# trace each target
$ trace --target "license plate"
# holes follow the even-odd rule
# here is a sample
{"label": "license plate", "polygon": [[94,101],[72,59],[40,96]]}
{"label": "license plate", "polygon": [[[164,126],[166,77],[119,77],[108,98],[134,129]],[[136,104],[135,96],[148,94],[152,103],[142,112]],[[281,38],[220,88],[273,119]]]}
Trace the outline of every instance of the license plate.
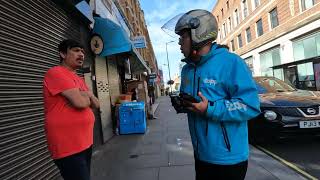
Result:
{"label": "license plate", "polygon": [[302,128],[316,128],[320,127],[320,120],[315,120],[311,121],[300,121],[299,123],[299,127]]}

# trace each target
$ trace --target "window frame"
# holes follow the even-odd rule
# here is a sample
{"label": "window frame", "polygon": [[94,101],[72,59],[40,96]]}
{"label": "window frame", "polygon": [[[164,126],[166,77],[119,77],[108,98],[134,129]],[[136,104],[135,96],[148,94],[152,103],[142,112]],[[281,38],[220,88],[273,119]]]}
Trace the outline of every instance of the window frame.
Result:
{"label": "window frame", "polygon": [[[280,22],[279,24],[279,18],[278,14],[277,7],[273,8],[270,12],[269,10],[269,20],[270,24],[269,22],[270,26],[269,24],[270,31],[271,30],[279,26]],[[272,12],[276,12],[276,23],[275,27],[274,24],[272,20],[273,20],[272,16],[273,16]]]}
{"label": "window frame", "polygon": [[305,4],[306,0],[299,0],[300,8],[301,12],[303,12],[315,6],[316,3],[315,0],[311,0],[313,5],[312,6],[308,8],[306,6],[306,2]]}
{"label": "window frame", "polygon": [[[252,11],[256,9],[257,7],[261,5],[261,0],[252,0],[251,3],[252,7]],[[256,1],[258,1],[257,5],[256,2]]]}
{"label": "window frame", "polygon": [[[281,57],[281,52],[280,45],[278,45],[276,46],[271,48],[263,51],[259,52],[260,70],[260,72],[263,77],[265,75],[262,73],[268,72],[272,72],[272,76],[274,76],[274,73],[272,69],[270,69],[272,66],[279,65],[283,62],[280,61],[282,60]],[[273,59],[274,55],[273,57],[275,51],[278,51],[279,57],[279,64],[276,64],[274,63],[276,59]],[[270,63],[271,62],[272,64],[273,65],[265,69],[269,69],[266,71],[262,71],[262,69],[261,65],[264,65]],[[264,60],[270,60],[270,59],[266,58],[266,57],[270,56],[269,57],[271,56],[271,60],[272,61],[266,61],[262,63],[261,61]]]}
{"label": "window frame", "polygon": [[[262,18],[261,18],[257,21],[256,22],[256,33],[257,37],[259,37],[263,35],[264,33],[263,29],[263,25]],[[260,20],[261,22],[261,27],[262,33],[260,36],[259,33],[258,23]]]}
{"label": "window frame", "polygon": [[233,28],[232,29],[232,24],[231,20],[232,22],[231,17],[228,17],[227,22],[229,28],[229,32],[231,32]]}
{"label": "window frame", "polygon": [[234,12],[234,16],[235,26],[234,27],[238,26],[240,24],[239,13],[238,9],[235,9]]}
{"label": "window frame", "polygon": [[241,32],[238,36],[237,34],[238,45],[239,49],[243,47],[242,35]]}
{"label": "window frame", "polygon": [[[247,44],[251,42],[252,40],[252,38],[251,27],[248,27],[248,29],[247,27],[245,31],[246,39]],[[250,33],[250,41],[248,41],[248,32]],[[250,31],[248,31],[248,30],[249,30]]]}
{"label": "window frame", "polygon": [[253,56],[249,56],[249,57],[243,59],[249,68],[252,72],[253,74],[254,72],[254,70],[253,61],[254,60]]}
{"label": "window frame", "polygon": [[223,28],[223,37],[225,38],[228,32],[227,31],[226,22],[224,22],[222,26]]}
{"label": "window frame", "polygon": [[[241,0],[242,11],[243,19],[244,19],[249,16],[248,1],[246,0]],[[245,12],[245,8],[246,6],[246,10]]]}
{"label": "window frame", "polygon": [[231,50],[234,51],[235,51],[235,47],[234,40],[233,38],[230,42],[231,44]]}

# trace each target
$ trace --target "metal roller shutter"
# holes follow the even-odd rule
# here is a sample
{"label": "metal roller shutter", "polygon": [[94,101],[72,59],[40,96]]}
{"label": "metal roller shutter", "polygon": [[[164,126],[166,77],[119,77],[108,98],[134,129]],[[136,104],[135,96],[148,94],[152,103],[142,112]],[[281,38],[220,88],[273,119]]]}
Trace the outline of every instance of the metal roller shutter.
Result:
{"label": "metal roller shutter", "polygon": [[104,57],[96,57],[95,60],[95,71],[96,75],[97,93],[100,104],[100,111],[101,123],[103,139],[103,143],[110,139],[113,135],[112,126],[111,107],[110,96],[110,89],[107,70],[107,65],[106,58]]}
{"label": "metal roller shutter", "polygon": [[65,38],[69,38],[80,39],[80,25],[75,22],[61,9],[55,4],[48,0],[34,0],[30,1],[12,0],[1,0],[0,7],[0,115],[0,179],[52,179],[58,176],[58,172],[49,155],[47,148],[44,131],[44,120],[42,94],[42,78],[47,69],[59,63],[59,59],[57,51],[57,46],[60,41]]}

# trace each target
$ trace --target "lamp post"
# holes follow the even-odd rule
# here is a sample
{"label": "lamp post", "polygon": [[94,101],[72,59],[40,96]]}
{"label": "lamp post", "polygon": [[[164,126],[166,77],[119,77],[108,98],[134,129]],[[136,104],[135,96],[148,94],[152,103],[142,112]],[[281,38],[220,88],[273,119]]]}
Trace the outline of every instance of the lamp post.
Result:
{"label": "lamp post", "polygon": [[[169,74],[169,81],[171,81],[170,65],[169,62],[168,54],[167,45],[170,43],[174,42],[175,41],[171,41],[167,42],[166,43],[166,48],[167,62]],[[170,95],[172,92],[171,83],[170,86]]]}

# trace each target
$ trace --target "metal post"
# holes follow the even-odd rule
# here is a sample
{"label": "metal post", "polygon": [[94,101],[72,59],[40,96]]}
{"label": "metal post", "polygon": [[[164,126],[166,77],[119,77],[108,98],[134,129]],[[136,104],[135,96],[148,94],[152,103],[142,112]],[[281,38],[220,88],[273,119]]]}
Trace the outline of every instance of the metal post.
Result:
{"label": "metal post", "polygon": [[[170,43],[175,42],[173,41],[168,41],[170,42],[166,42],[166,48],[167,62],[169,74],[169,81],[171,81],[171,76],[170,67],[168,55],[167,45]],[[172,87],[170,82],[170,95],[172,92]]]}

